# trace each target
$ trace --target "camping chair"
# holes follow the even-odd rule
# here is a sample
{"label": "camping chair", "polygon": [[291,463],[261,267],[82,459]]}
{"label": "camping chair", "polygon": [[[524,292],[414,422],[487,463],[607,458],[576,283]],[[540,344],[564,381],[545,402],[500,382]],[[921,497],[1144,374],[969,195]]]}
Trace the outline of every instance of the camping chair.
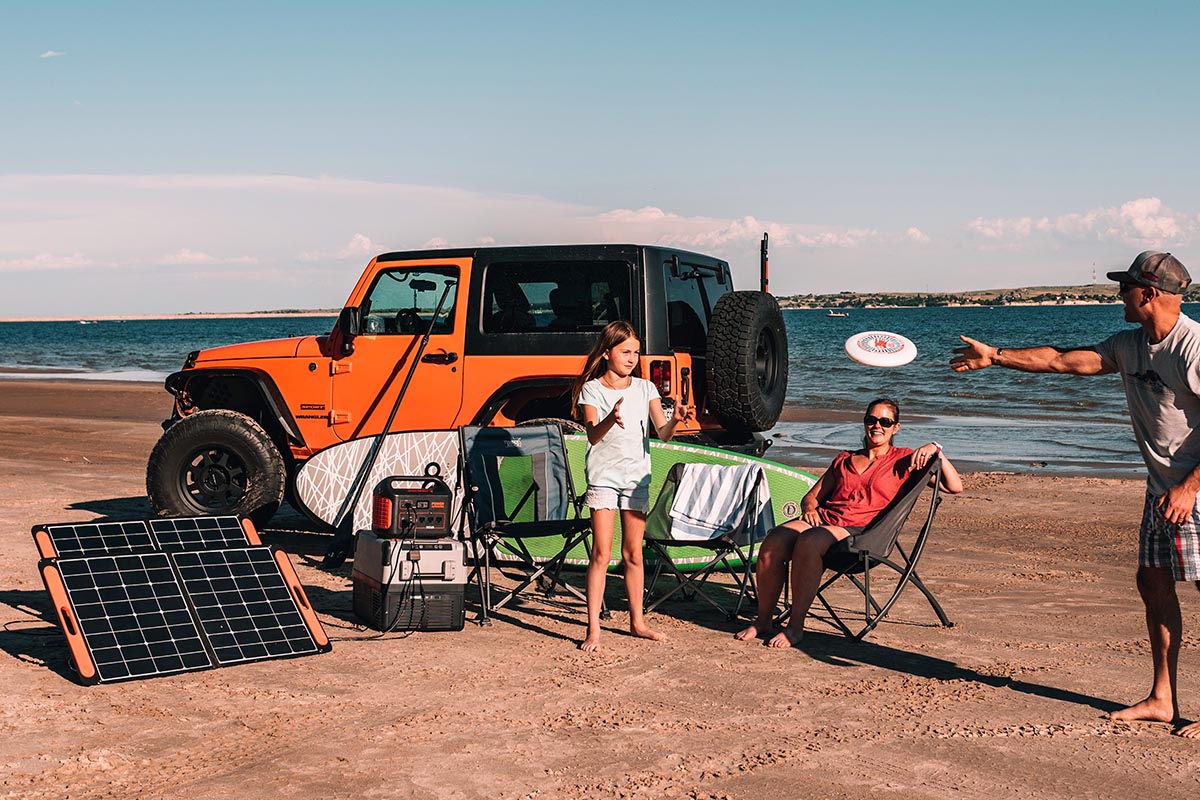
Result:
{"label": "camping chair", "polygon": [[[581,508],[574,494],[561,428],[556,423],[514,428],[465,426],[460,429],[462,478],[460,484],[464,489],[464,537],[472,541],[476,565],[471,577],[478,581],[481,595],[481,624],[488,624],[488,611],[502,607],[530,585],[538,581],[547,597],[558,584],[581,600],[587,600],[581,591],[562,580],[560,574],[569,552],[581,544],[589,550],[590,520],[580,515]],[[490,569],[493,560],[511,561],[525,573],[523,580],[498,602],[492,603]],[[561,543],[535,545],[532,550],[527,542],[560,537]]]}
{"label": "camping chair", "polygon": [[[664,569],[677,581],[671,589],[647,604],[648,613],[679,591],[687,596],[699,596],[731,620],[739,615],[746,595],[754,591],[752,564],[754,547],[774,525],[769,491],[762,467],[757,464],[729,465],[675,463],[670,469],[653,508],[648,516],[644,541],[658,561],[653,575],[647,583],[647,601],[651,596],[656,582]],[[726,610],[704,591],[706,581],[718,567],[729,573],[738,588],[738,600],[732,612]],[[680,547],[699,548],[706,552],[701,558],[690,558]],[[679,567],[696,565],[690,572]]]}
{"label": "camping chair", "polygon": [[[941,459],[937,458],[910,476],[895,499],[861,533],[840,542],[829,550],[824,559],[825,568],[835,573],[820,585],[816,598],[829,614],[832,621],[847,637],[861,640],[884,619],[909,582],[923,593],[943,627],[949,627],[953,625],[934,596],[917,574],[916,567],[927,541],[940,500]],[[863,627],[855,633],[826,599],[823,593],[842,576],[849,580],[864,596]],[[907,520],[924,488],[930,484],[932,488],[928,512],[921,527],[907,552],[898,540]],[[897,573],[898,577],[890,596],[881,604],[871,592],[871,570],[879,567],[885,567]]]}

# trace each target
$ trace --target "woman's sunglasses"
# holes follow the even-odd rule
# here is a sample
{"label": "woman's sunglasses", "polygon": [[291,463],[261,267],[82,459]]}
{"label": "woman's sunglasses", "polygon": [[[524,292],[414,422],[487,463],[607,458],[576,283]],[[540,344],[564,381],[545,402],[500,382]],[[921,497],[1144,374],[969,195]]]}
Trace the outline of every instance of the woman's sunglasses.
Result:
{"label": "woman's sunglasses", "polygon": [[886,417],[878,417],[870,415],[865,415],[863,419],[864,426],[869,427],[877,423],[883,428],[887,429],[892,427],[898,422],[894,419]]}

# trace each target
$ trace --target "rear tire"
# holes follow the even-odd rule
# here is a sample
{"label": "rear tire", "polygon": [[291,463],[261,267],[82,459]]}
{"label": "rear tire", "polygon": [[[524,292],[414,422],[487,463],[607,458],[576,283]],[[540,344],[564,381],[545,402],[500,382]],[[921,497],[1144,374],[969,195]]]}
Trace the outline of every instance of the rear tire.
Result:
{"label": "rear tire", "polygon": [[776,424],[782,410],[786,392],[788,373],[787,338],[781,311],[775,297],[763,292],[742,291],[723,294],[714,306],[709,327],[706,358],[707,409],[715,414],[725,428],[732,432],[755,432],[768,430]]}
{"label": "rear tire", "polygon": [[165,432],[153,449],[147,465],[147,491],[152,509],[159,516],[235,515],[248,517],[259,527],[265,525],[281,504],[286,486],[284,461],[272,439],[254,419],[242,413],[223,409],[198,411],[178,421]]}

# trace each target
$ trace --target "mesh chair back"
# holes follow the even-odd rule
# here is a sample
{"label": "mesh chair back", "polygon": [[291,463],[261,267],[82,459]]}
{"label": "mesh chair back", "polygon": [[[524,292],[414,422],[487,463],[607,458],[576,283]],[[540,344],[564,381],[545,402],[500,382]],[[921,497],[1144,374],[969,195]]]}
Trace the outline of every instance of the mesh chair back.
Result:
{"label": "mesh chair back", "polygon": [[941,465],[941,458],[935,458],[922,469],[911,474],[892,503],[866,527],[862,533],[852,538],[848,543],[855,551],[868,553],[872,557],[878,559],[890,556],[907,519],[926,485],[932,478],[935,482],[934,499],[936,504],[937,488],[936,479],[940,477]]}
{"label": "mesh chair back", "polygon": [[[463,462],[466,470],[465,479],[474,492],[475,524],[479,526],[506,522],[564,520],[570,516],[574,497],[562,432],[558,425],[545,425],[514,428],[466,426],[461,429]],[[502,483],[500,464],[506,458],[522,459],[522,465],[505,467]]]}

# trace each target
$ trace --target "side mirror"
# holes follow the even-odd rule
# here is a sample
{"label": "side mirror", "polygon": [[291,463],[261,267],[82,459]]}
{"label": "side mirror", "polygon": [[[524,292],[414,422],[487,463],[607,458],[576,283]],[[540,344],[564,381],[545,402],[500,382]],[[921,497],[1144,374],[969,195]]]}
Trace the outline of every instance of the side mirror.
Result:
{"label": "side mirror", "polygon": [[337,323],[337,329],[341,334],[341,351],[344,356],[350,356],[354,351],[354,345],[353,341],[361,332],[361,316],[359,307],[346,307],[340,312]]}

